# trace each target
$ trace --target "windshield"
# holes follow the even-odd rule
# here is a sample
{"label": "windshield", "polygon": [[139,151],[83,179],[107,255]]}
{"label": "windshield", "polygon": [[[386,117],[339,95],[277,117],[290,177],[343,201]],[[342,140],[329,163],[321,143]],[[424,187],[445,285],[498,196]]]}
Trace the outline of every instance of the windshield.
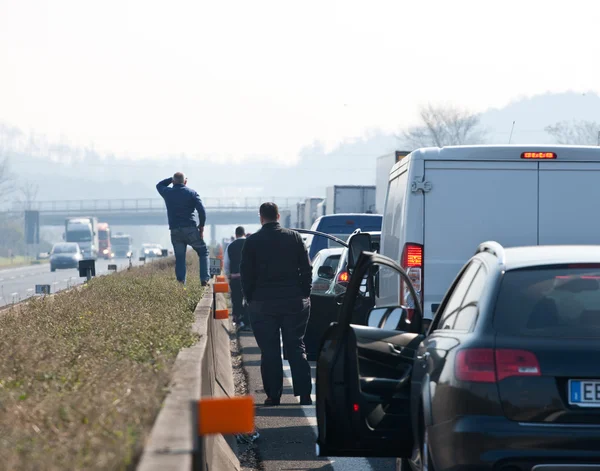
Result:
{"label": "windshield", "polygon": [[579,338],[600,338],[600,266],[586,268],[572,268],[562,267],[540,268],[512,271],[506,273],[502,282],[494,316],[494,325],[499,333],[512,336],[528,336],[562,338],[566,337]]}
{"label": "windshield", "polygon": [[103,240],[102,241],[110,239],[109,238],[109,231],[104,231],[104,230],[98,232],[99,240]]}
{"label": "windshield", "polygon": [[73,254],[78,252],[78,248],[76,245],[70,244],[62,244],[60,245],[55,245],[52,250],[52,254]]}
{"label": "windshield", "polygon": [[89,231],[68,231],[66,237],[68,242],[87,242],[92,240],[91,235]]}
{"label": "windshield", "polygon": [[130,240],[127,238],[112,238],[111,240],[111,244],[117,246],[126,246],[130,245]]}

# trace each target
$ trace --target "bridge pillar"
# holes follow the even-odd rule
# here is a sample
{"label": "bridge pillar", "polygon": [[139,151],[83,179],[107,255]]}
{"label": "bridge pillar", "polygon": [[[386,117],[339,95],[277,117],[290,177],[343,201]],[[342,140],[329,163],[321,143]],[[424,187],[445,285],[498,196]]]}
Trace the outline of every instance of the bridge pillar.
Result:
{"label": "bridge pillar", "polygon": [[211,240],[210,245],[215,246],[216,246],[217,243],[216,238],[216,224],[211,224],[210,228],[210,236]]}

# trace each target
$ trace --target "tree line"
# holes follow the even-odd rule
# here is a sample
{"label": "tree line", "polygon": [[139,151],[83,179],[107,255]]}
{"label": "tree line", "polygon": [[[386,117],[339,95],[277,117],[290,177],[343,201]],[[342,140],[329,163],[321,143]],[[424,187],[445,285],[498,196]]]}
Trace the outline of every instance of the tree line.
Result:
{"label": "tree line", "polygon": [[[408,148],[413,149],[424,147],[439,147],[457,145],[484,144],[488,142],[488,131],[481,123],[481,115],[459,107],[443,105],[429,105],[419,108],[419,121],[417,125],[404,130],[397,136]],[[552,136],[557,144],[574,145],[600,145],[600,124],[594,121],[563,121],[544,127],[545,132]]]}

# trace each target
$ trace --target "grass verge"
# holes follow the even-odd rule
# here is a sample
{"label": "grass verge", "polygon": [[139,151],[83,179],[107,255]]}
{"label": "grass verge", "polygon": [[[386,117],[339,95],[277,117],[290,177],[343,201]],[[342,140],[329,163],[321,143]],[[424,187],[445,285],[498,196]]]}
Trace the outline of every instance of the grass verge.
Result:
{"label": "grass verge", "polygon": [[191,331],[194,310],[203,293],[198,279],[192,276],[198,272],[198,262],[195,256],[187,268],[192,277],[186,289],[174,280],[173,260],[164,260],[112,275],[93,279],[87,286],[44,299],[33,299],[26,306],[5,311],[0,317],[0,461],[2,469],[21,470],[130,470],[137,460],[167,391],[171,368],[178,352],[197,341]]}
{"label": "grass verge", "polygon": [[33,265],[37,265],[50,262],[48,259],[40,260],[36,260],[22,256],[17,256],[11,259],[6,257],[0,257],[0,269],[5,269],[16,268],[24,266]]}

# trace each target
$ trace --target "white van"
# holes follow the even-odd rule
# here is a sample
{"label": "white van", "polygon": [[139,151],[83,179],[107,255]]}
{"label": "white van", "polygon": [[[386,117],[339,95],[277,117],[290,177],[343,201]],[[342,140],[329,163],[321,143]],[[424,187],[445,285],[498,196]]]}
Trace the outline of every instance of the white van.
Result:
{"label": "white van", "polygon": [[[474,253],[480,243],[490,240],[498,241],[503,247],[557,244],[600,244],[600,147],[568,146],[512,145],[508,146],[464,146],[417,149],[400,161],[391,169],[384,213],[381,240],[381,253],[397,261],[409,272],[421,297],[426,318],[431,318],[459,270]],[[381,277],[377,305],[411,305],[398,281]]]}

